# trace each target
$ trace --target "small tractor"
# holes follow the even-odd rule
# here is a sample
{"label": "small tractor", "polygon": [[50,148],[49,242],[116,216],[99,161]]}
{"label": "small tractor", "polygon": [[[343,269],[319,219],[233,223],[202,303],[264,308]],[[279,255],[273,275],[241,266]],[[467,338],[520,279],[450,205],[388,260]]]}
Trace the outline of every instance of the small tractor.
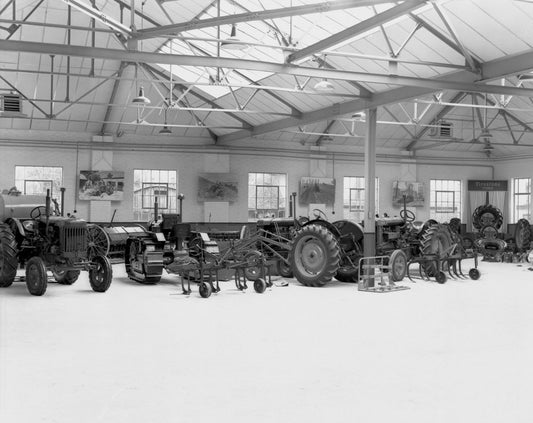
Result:
{"label": "small tractor", "polygon": [[88,225],[85,220],[61,216],[57,206],[52,213],[50,195],[48,190],[46,197],[29,195],[0,195],[0,287],[4,288],[13,285],[19,266],[25,269],[25,280],[28,291],[33,295],[40,296],[46,292],[48,283],[48,270],[59,284],[70,285],[77,280],[81,270],[88,271],[90,284],[95,292],[106,292],[112,281],[112,269],[109,259],[102,255],[96,255],[89,258],[88,251]]}

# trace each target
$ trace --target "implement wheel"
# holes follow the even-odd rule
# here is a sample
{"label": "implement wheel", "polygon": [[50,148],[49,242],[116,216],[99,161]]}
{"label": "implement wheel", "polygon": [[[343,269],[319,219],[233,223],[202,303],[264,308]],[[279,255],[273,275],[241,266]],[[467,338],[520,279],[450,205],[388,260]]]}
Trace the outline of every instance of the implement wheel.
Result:
{"label": "implement wheel", "polygon": [[46,267],[43,260],[39,256],[34,256],[27,261],[25,266],[26,268],[26,282],[27,288],[31,295],[39,296],[43,295],[46,291],[47,287],[47,272]]}
{"label": "implement wheel", "polygon": [[259,278],[254,281],[254,290],[258,293],[264,293],[267,287],[266,281],[261,278]]}
{"label": "implement wheel", "polygon": [[212,292],[212,288],[210,284],[206,282],[201,282],[199,286],[199,293],[202,298],[209,298]]}
{"label": "implement wheel", "polygon": [[306,286],[312,286],[314,287],[323,286],[332,279],[339,269],[340,253],[338,243],[335,237],[329,230],[322,226],[312,224],[302,228],[293,239],[289,256],[289,261],[293,270],[294,275],[299,282]]}
{"label": "implement wheel", "polygon": [[110,239],[108,235],[103,228],[98,225],[94,224],[88,224],[87,227],[87,253],[89,260],[93,260],[97,256],[108,256],[110,249]]}
{"label": "implement wheel", "polygon": [[15,278],[18,266],[16,241],[14,235],[7,225],[0,224],[0,288],[11,286]]}
{"label": "implement wheel", "polygon": [[113,273],[111,264],[108,258],[104,256],[97,256],[93,258],[93,263],[97,266],[89,271],[89,279],[91,287],[95,292],[105,292],[109,287],[112,281]]}

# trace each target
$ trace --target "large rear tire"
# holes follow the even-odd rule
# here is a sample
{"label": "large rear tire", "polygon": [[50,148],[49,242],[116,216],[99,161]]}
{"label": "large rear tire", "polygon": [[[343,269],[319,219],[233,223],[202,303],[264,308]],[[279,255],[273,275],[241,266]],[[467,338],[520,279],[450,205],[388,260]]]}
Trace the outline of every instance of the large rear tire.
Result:
{"label": "large rear tire", "polygon": [[18,266],[16,240],[14,234],[7,225],[0,224],[0,288],[11,286],[15,278]]}
{"label": "large rear tire", "polygon": [[306,286],[318,287],[323,286],[332,279],[339,269],[340,255],[340,251],[338,243],[334,235],[324,227],[320,225],[311,224],[302,228],[296,235],[292,242],[289,257],[289,261],[295,277],[299,282]]}
{"label": "large rear tire", "polygon": [[[445,225],[437,224],[429,227],[422,236],[421,243],[421,250],[423,255],[434,256],[438,259],[443,259],[450,252],[453,243],[450,234],[449,230]],[[435,276],[441,269],[437,269],[436,263],[432,261],[424,264],[424,269],[428,276]]]}
{"label": "large rear tire", "polygon": [[106,256],[95,256],[92,262],[96,265],[93,269],[89,270],[89,279],[91,287],[95,292],[105,292],[109,287],[112,281],[113,273],[111,264],[109,260]]}
{"label": "large rear tire", "polygon": [[48,280],[46,267],[43,260],[37,256],[32,257],[26,262],[25,269],[26,282],[27,288],[31,295],[42,296],[46,292]]}

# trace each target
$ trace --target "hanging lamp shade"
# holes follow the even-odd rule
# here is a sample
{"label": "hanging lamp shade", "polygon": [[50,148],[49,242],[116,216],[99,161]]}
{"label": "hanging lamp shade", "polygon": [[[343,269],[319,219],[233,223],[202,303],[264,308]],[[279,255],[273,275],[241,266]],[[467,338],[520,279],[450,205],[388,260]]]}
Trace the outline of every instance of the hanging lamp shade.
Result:
{"label": "hanging lamp shade", "polygon": [[141,86],[139,90],[139,92],[138,96],[133,98],[132,103],[139,105],[148,105],[152,102],[144,95],[144,88]]}
{"label": "hanging lamp shade", "polygon": [[166,124],[159,132],[159,134],[171,134],[172,132],[168,126]]}
{"label": "hanging lamp shade", "polygon": [[241,50],[247,48],[246,44],[241,41],[237,36],[237,31],[236,24],[232,24],[231,32],[230,37],[229,37],[219,45],[226,50]]}
{"label": "hanging lamp shade", "polygon": [[334,91],[334,85],[326,79],[324,79],[315,84],[314,89],[317,91],[325,92],[329,92]]}

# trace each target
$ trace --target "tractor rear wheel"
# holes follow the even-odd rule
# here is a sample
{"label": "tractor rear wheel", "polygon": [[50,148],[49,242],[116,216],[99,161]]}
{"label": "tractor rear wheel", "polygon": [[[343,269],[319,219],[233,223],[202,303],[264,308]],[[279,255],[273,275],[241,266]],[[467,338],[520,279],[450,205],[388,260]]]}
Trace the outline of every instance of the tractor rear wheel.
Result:
{"label": "tractor rear wheel", "polygon": [[76,282],[80,274],[80,270],[53,270],[52,273],[56,281],[60,284],[67,285],[71,285],[75,282]]}
{"label": "tractor rear wheel", "polygon": [[15,278],[18,266],[16,240],[14,235],[7,225],[0,224],[0,288],[11,286]]}
{"label": "tractor rear wheel", "polygon": [[[434,257],[439,260],[441,259],[445,259],[448,254],[451,253],[451,249],[453,244],[449,230],[445,225],[438,224],[429,227],[422,236],[421,243],[421,250],[423,255],[427,255],[430,258]],[[433,261],[429,261],[424,264],[424,269],[428,276],[436,276],[438,271],[443,269],[438,269],[436,263]],[[444,264],[440,261],[441,266]]]}
{"label": "tractor rear wheel", "polygon": [[291,242],[291,247],[289,257],[289,261],[295,277],[302,285],[316,287],[323,286],[332,279],[339,269],[340,255],[340,251],[338,243],[334,235],[323,226],[312,224],[302,228]]}
{"label": "tractor rear wheel", "polygon": [[109,287],[112,281],[112,268],[111,264],[109,260],[106,256],[97,256],[93,258],[93,262],[96,266],[89,270],[89,279],[91,287],[95,292],[105,292]]}
{"label": "tractor rear wheel", "polygon": [[40,296],[46,292],[48,279],[46,267],[42,258],[35,256],[29,259],[25,264],[26,282],[27,288],[31,295]]}

